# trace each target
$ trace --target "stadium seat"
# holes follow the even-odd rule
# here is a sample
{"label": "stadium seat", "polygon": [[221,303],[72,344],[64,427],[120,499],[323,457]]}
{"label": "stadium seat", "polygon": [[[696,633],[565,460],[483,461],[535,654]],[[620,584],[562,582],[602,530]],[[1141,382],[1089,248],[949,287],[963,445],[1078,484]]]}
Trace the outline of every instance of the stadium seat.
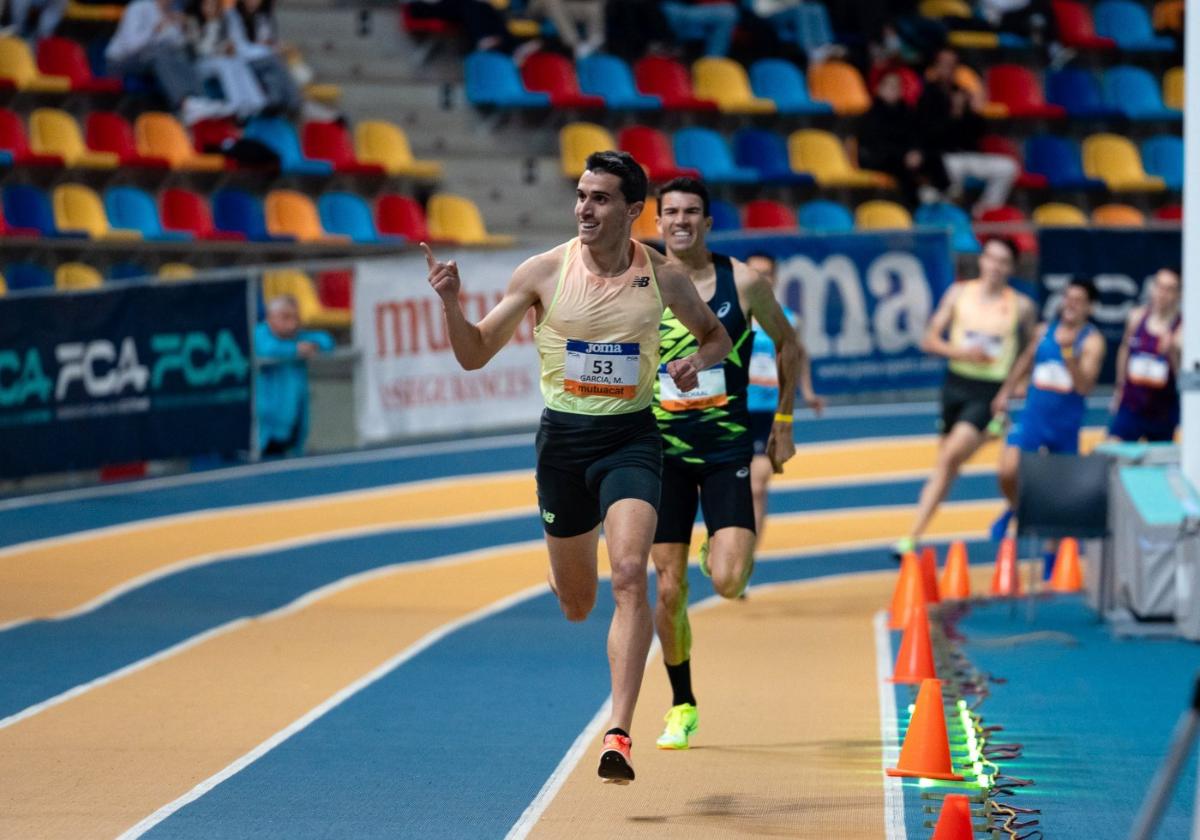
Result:
{"label": "stadium seat", "polygon": [[951,235],[950,244],[953,251],[960,253],[975,254],[981,252],[981,246],[972,229],[970,218],[962,208],[956,205],[940,202],[920,205],[915,214],[914,220],[917,225],[932,227],[948,228]]}
{"label": "stadium seat", "polygon": [[1171,204],[1160,207],[1153,214],[1155,220],[1162,221],[1182,221],[1183,215],[1183,207],[1179,204]]}
{"label": "stadium seat", "polygon": [[[997,207],[982,212],[979,218],[981,222],[988,223],[1023,224],[1028,223],[1028,219],[1022,211],[1012,206]],[[1012,242],[1019,254],[1035,254],[1037,250],[1037,240],[1035,235],[1027,231],[1007,232],[997,234]]]}
{"label": "stadium seat", "polygon": [[913,220],[907,209],[895,202],[884,200],[871,200],[861,204],[856,208],[855,215],[856,228],[860,230],[884,230],[907,229],[912,227]]}
{"label": "stadium seat", "polygon": [[154,275],[143,263],[131,260],[121,260],[110,266],[107,272],[107,277],[110,282],[142,281]]}
{"label": "stadium seat", "polygon": [[196,171],[219,171],[226,168],[225,158],[221,155],[197,153],[193,148],[181,124],[171,114],[160,112],[143,112],[135,119],[134,134],[138,153],[145,157],[166,159],[172,169]]}
{"label": "stadium seat", "polygon": [[1095,225],[1109,227],[1140,227],[1145,225],[1145,217],[1140,211],[1133,207],[1125,204],[1112,203],[1099,206],[1093,210],[1092,221]]}
{"label": "stadium seat", "polygon": [[436,161],[418,160],[413,156],[406,133],[398,126],[391,122],[379,120],[369,120],[358,123],[355,127],[354,138],[358,161],[363,164],[381,167],[389,175],[435,180],[443,176],[442,164]]}
{"label": "stadium seat", "polygon": [[720,134],[710,129],[692,127],[679,130],[673,135],[674,156],[681,166],[697,168],[705,180],[712,184],[754,184],[760,182],[760,176],[757,170],[737,165],[725,141]]}
{"label": "stadium seat", "polygon": [[64,162],[60,155],[42,155],[31,152],[24,125],[19,115],[9,109],[0,109],[0,150],[8,151],[14,163],[24,166],[32,165],[58,167],[64,166]]}
{"label": "stadium seat", "polygon": [[815,185],[815,179],[809,173],[797,173],[791,169],[786,142],[781,136],[763,129],[745,128],[736,133],[733,138],[734,156],[737,165],[750,169],[758,170],[760,182],[800,185]]}
{"label": "stadium seat", "polygon": [[262,202],[257,198],[239,189],[222,189],[212,194],[212,214],[214,223],[219,231],[239,232],[250,242],[293,241],[291,237],[275,237],[268,232],[265,219]]}
{"label": "stadium seat", "polygon": [[60,157],[67,167],[115,169],[120,163],[119,156],[111,152],[87,150],[78,125],[71,113],[55,108],[37,108],[29,117],[29,137],[31,150],[36,154]]}
{"label": "stadium seat", "polygon": [[37,238],[42,235],[39,229],[32,227],[12,226],[5,217],[5,212],[3,212],[3,204],[0,202],[0,237],[18,237]]}
{"label": "stadium seat", "polygon": [[[238,141],[242,136],[242,131],[231,118],[212,118],[198,121],[191,125],[190,130],[193,149],[198,153],[217,153],[228,144]],[[227,161],[227,165],[235,164],[231,161]]]}
{"label": "stadium seat", "polygon": [[5,266],[4,275],[7,291],[11,292],[16,291],[38,289],[48,289],[54,287],[54,278],[50,271],[37,263],[24,261],[9,263]]}
{"label": "stadium seat", "polygon": [[332,234],[344,236],[358,244],[380,244],[384,242],[402,244],[405,240],[401,237],[389,236],[381,237],[377,230],[369,207],[362,197],[356,194],[347,192],[328,192],[319,197],[317,204],[321,223],[325,230]]}
{"label": "stadium seat", "polygon": [[162,264],[158,269],[155,276],[160,280],[167,281],[173,281],[192,279],[196,273],[196,269],[192,266],[186,263],[178,262],[168,262]]}
{"label": "stadium seat", "polygon": [[643,93],[658,96],[666,110],[686,110],[715,111],[719,109],[717,103],[711,100],[698,98],[693,90],[690,73],[683,65],[672,59],[659,56],[648,56],[639,60],[634,67],[634,73],[639,91]]}
{"label": "stadium seat", "polygon": [[965,19],[971,19],[974,15],[970,4],[963,0],[921,0],[918,6],[918,13],[923,17],[934,19],[950,18]]}
{"label": "stadium seat", "polygon": [[1064,107],[1070,117],[1084,119],[1098,119],[1107,120],[1121,116],[1120,112],[1108,106],[1104,103],[1099,84],[1094,75],[1088,70],[1072,68],[1048,72],[1046,79],[1046,95],[1048,102]]}
{"label": "stadium seat", "polygon": [[609,110],[655,111],[663,109],[662,101],[656,96],[641,93],[637,90],[631,69],[620,57],[604,54],[594,54],[579,60],[576,65],[580,90],[585,94],[602,97]]}
{"label": "stadium seat", "polygon": [[100,198],[91,188],[81,184],[68,184],[57,185],[52,192],[52,203],[56,226],[63,231],[85,232],[92,240],[115,240],[124,241],[141,240],[141,235],[137,230],[112,227],[106,214]]}
{"label": "stadium seat", "polygon": [[871,98],[861,74],[853,65],[840,61],[828,61],[810,65],[808,77],[809,90],[812,99],[828,103],[838,115],[851,116],[864,113],[871,107]]}
{"label": "stadium seat", "polygon": [[631,231],[631,236],[635,239],[642,241],[656,241],[661,238],[657,228],[657,199],[653,196],[647,196],[642,212],[634,222]]}
{"label": "stadium seat", "polygon": [[552,108],[560,109],[603,109],[606,103],[602,97],[583,94],[580,90],[573,64],[565,56],[548,52],[538,52],[525,59],[520,68],[522,81],[527,89],[534,92],[543,92],[549,96]]}
{"label": "stadium seat", "polygon": [[1142,4],[1128,0],[1103,0],[1094,7],[1094,23],[1096,32],[1099,36],[1113,39],[1120,50],[1143,52],[1172,52],[1175,48],[1175,40],[1169,36],[1154,34],[1150,16]]}
{"label": "stadium seat", "polygon": [[982,80],[972,68],[965,64],[959,64],[955,72],[955,83],[964,90],[973,95],[982,97],[985,101],[982,111],[983,116],[990,119],[1002,119],[1008,117],[1008,109],[1006,105],[988,99],[988,93]]}
{"label": "stadium seat", "polygon": [[842,233],[854,231],[854,218],[846,207],[836,202],[822,199],[818,199],[807,202],[798,209],[798,221],[803,230],[816,233]]}
{"label": "stadium seat", "polygon": [[467,56],[465,63],[465,90],[468,101],[476,107],[521,108],[549,108],[551,103],[549,95],[541,92],[531,92],[524,87],[518,71],[510,56],[501,53],[484,51],[476,51]]}
{"label": "stadium seat", "polygon": [[100,272],[93,267],[84,263],[71,261],[59,264],[55,269],[54,278],[54,285],[57,290],[64,291],[84,290],[99,288],[103,285],[103,277]]}
{"label": "stadium seat", "polygon": [[776,108],[774,100],[756,97],[752,91],[748,77],[742,65],[728,58],[710,56],[698,59],[692,66],[694,90],[698,97],[715,101],[721,112],[736,114],[775,114]]}
{"label": "stadium seat", "polygon": [[1167,31],[1182,34],[1183,30],[1185,4],[1185,0],[1159,0],[1154,6],[1152,12],[1152,26],[1155,31]]}
{"label": "stadium seat", "polygon": [[247,238],[244,233],[233,231],[220,231],[216,229],[204,198],[192,191],[177,187],[164,190],[161,196],[162,217],[161,221],[164,231],[186,234],[197,240],[228,241],[243,241]]}
{"label": "stadium seat", "polygon": [[281,169],[284,174],[321,176],[331,174],[334,166],[327,161],[310,159],[303,152],[294,128],[290,122],[282,118],[258,117],[251,120],[246,126],[243,133],[245,138],[259,141],[269,147],[279,156]]}
{"label": "stadium seat", "polygon": [[348,131],[341,123],[309,121],[303,125],[301,134],[303,154],[310,160],[328,162],[337,173],[347,174],[381,176],[385,174],[384,167],[375,162],[363,162],[358,159]]}
{"label": "stadium seat", "polygon": [[3,190],[3,206],[4,214],[10,226],[27,230],[35,231],[38,236],[50,238],[85,238],[86,234],[81,232],[63,233],[57,226],[50,200],[46,193],[36,186],[10,183]]}
{"label": "stadium seat", "polygon": [[1149,175],[1162,178],[1169,190],[1182,191],[1184,175],[1184,146],[1182,138],[1172,135],[1159,135],[1144,140],[1141,147],[1142,158],[1145,169]]}
{"label": "stadium seat", "polygon": [[[868,88],[873,94],[877,92],[880,81],[887,75],[895,75],[901,80],[901,96],[905,103],[911,107],[916,107],[924,88],[921,78],[912,68],[899,64],[890,62],[876,65],[872,67],[867,79]],[[977,82],[979,78],[972,73]]]}
{"label": "stadium seat", "polygon": [[661,183],[677,177],[699,177],[700,173],[697,169],[679,166],[676,162],[671,142],[661,131],[647,126],[635,125],[621,130],[618,136],[618,144],[620,149],[629,153],[647,170],[648,178],[653,182]]}
{"label": "stadium seat", "polygon": [[66,19],[72,21],[105,22],[112,24],[119,22],[124,8],[124,4],[108,4],[85,2],[77,2],[77,0],[68,0],[65,15]]}
{"label": "stadium seat", "polygon": [[1082,152],[1084,171],[1087,176],[1104,180],[1110,190],[1120,192],[1139,191],[1137,192],[1162,191],[1166,186],[1163,179],[1147,175],[1137,148],[1128,138],[1114,134],[1103,133],[1089,136],[1083,141]]}
{"label": "stadium seat", "polygon": [[0,297],[6,295],[8,291],[8,286],[3,273],[0,273]]}
{"label": "stadium seat", "polygon": [[795,215],[785,204],[771,200],[761,199],[748,202],[744,208],[745,223],[744,227],[748,230],[781,230],[788,231],[799,230]]}
{"label": "stadium seat", "polygon": [[712,233],[724,232],[733,232],[741,230],[742,224],[737,207],[726,201],[713,198],[710,202],[710,214],[713,219]]}
{"label": "stadium seat", "polygon": [[1038,206],[1033,212],[1033,222],[1039,226],[1063,227],[1070,226],[1083,226],[1087,224],[1087,218],[1083,211],[1074,205],[1057,202],[1051,202]]}
{"label": "stadium seat", "polygon": [[108,219],[114,227],[138,231],[143,239],[149,241],[188,241],[194,238],[189,232],[163,230],[153,198],[141,189],[129,186],[110,187],[104,194],[104,205]]}
{"label": "stadium seat", "polygon": [[1107,37],[1097,36],[1091,11],[1086,4],[1077,0],[1052,0],[1052,9],[1059,33],[1059,37],[1064,46],[1085,50],[1111,50],[1116,48],[1116,42]]}
{"label": "stadium seat", "polygon": [[402,237],[414,243],[423,242],[432,243],[436,241],[429,232],[425,212],[420,203],[410,197],[392,193],[380,195],[376,203],[375,218],[377,231],[382,235]]}
{"label": "stadium seat", "polygon": [[828,102],[817,102],[810,98],[804,73],[794,63],[781,59],[761,59],[750,66],[750,80],[752,91],[756,96],[772,100],[778,113],[790,115],[804,115],[833,114],[833,108]]}
{"label": "stadium seat", "polygon": [[333,309],[352,310],[353,276],[353,270],[331,270],[320,272],[315,279],[319,299],[324,306]]}
{"label": "stadium seat", "polygon": [[344,330],[350,327],[352,320],[352,314],[348,310],[330,309],[322,305],[311,278],[303,272],[295,269],[276,269],[264,271],[262,279],[263,297],[266,302],[282,295],[289,295],[295,299],[302,324],[310,328]]}
{"label": "stadium seat", "polygon": [[40,40],[37,47],[37,66],[39,71],[48,76],[64,77],[68,79],[72,91],[93,94],[118,94],[124,89],[120,79],[112,78],[99,78],[94,76],[82,47],[75,41],[66,38],[54,36]]}
{"label": "stadium seat", "polygon": [[133,129],[125,119],[118,113],[106,111],[94,111],[88,114],[85,124],[85,135],[87,146],[94,151],[108,153],[115,155],[121,166],[157,169],[165,169],[170,167],[170,161],[161,157],[144,157],[137,152]]}
{"label": "stadium seat", "polygon": [[290,237],[301,243],[317,243],[326,244],[343,243],[350,240],[347,236],[329,234],[322,225],[316,206],[306,194],[291,189],[274,189],[267,193],[264,202],[265,223],[268,233],[277,237]]}
{"label": "stadium seat", "polygon": [[427,207],[429,232],[437,239],[469,245],[507,246],[514,243],[514,237],[508,235],[492,234],[487,231],[479,209],[471,199],[439,192],[430,198]]}
{"label": "stadium seat", "polygon": [[1028,68],[1014,64],[993,65],[987,72],[987,85],[990,100],[1005,105],[1009,117],[1018,118],[1051,119],[1065,117],[1066,111],[1062,106],[1046,103],[1038,80]]}
{"label": "stadium seat", "polygon": [[822,187],[837,187],[873,189],[893,187],[895,182],[883,173],[858,168],[851,163],[840,140],[830,132],[813,129],[803,129],[793,132],[788,139],[789,158],[792,170],[811,173]]}
{"label": "stadium seat", "polygon": [[1051,135],[1035,135],[1027,140],[1025,158],[1026,166],[1030,172],[1044,176],[1052,188],[1066,190],[1102,190],[1107,188],[1103,181],[1086,176],[1083,169],[1081,153],[1077,144],[1072,139]]}
{"label": "stadium seat", "polygon": [[1183,67],[1172,67],[1165,72],[1162,82],[1162,97],[1165,107],[1183,111],[1185,99],[1185,79]]}
{"label": "stadium seat", "polygon": [[584,171],[586,158],[594,152],[615,149],[616,143],[611,134],[603,126],[585,122],[572,122],[564,126],[559,133],[560,167],[564,176],[574,181],[578,179]]}
{"label": "stadium seat", "polygon": [[27,43],[19,37],[0,37],[0,89],[8,89],[31,93],[65,93],[71,90],[71,79],[62,75],[46,75],[39,71]]}
{"label": "stadium seat", "polygon": [[1036,189],[1045,189],[1048,185],[1048,181],[1045,175],[1032,173],[1026,170],[1020,149],[1011,138],[998,135],[986,135],[980,139],[980,150],[987,153],[1003,155],[1011,158],[1019,165],[1020,171],[1014,186],[1019,188]]}
{"label": "stadium seat", "polygon": [[1145,68],[1130,66],[1110,67],[1103,76],[1104,101],[1107,106],[1117,110],[1132,120],[1182,120],[1182,111],[1166,107],[1163,102],[1158,82]]}

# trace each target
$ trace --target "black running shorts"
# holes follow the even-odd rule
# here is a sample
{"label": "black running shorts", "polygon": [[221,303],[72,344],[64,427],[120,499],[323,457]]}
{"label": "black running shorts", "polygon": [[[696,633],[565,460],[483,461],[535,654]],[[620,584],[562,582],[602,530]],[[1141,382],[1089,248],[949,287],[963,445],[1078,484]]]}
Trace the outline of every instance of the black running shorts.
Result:
{"label": "black running shorts", "polygon": [[756,526],[748,463],[692,464],[676,458],[667,458],[664,462],[661,497],[655,543],[690,543],[698,507],[702,509],[708,535],[726,527],[741,527],[754,531]]}
{"label": "black running shorts", "polygon": [[774,425],[774,411],[769,412],[750,412],[750,427],[753,444],[753,452],[755,456],[767,454],[767,444]]}
{"label": "black running shorts", "polygon": [[545,408],[536,438],[537,466],[536,478],[539,509],[545,532],[552,536],[566,538],[589,532],[604,520],[610,505],[621,499],[640,499],[655,507],[659,504],[662,469],[662,442],[651,409],[623,415],[579,415]]}
{"label": "black running shorts", "polygon": [[957,422],[967,422],[983,433],[992,419],[991,404],[1003,383],[967,378],[948,370],[941,394],[941,417],[939,431],[943,435],[948,434]]}

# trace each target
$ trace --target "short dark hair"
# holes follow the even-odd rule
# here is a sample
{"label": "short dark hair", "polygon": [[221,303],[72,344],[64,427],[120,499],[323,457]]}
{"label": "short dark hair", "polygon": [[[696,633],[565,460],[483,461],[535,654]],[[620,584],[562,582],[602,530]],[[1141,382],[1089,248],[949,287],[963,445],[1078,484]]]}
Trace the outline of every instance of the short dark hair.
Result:
{"label": "short dark hair", "polygon": [[603,172],[617,176],[620,180],[620,188],[625,201],[629,204],[645,201],[648,188],[648,181],[645,171],[632,155],[623,151],[608,150],[591,153],[585,161],[585,169],[594,172]]}
{"label": "short dark hair", "polygon": [[1083,290],[1088,296],[1089,302],[1094,303],[1099,297],[1098,289],[1092,279],[1088,277],[1076,276],[1070,279],[1067,284],[1067,288],[1074,286]]}
{"label": "short dark hair", "polygon": [[706,218],[710,216],[710,200],[708,191],[703,181],[695,177],[681,176],[670,180],[658,189],[657,194],[659,201],[659,209],[661,215],[661,200],[664,195],[671,192],[679,192],[697,195],[702,201],[703,214]]}
{"label": "short dark hair", "polygon": [[982,249],[986,249],[989,244],[996,243],[1000,244],[1008,250],[1011,259],[1015,262],[1017,258],[1017,250],[1013,242],[1008,238],[996,235],[986,237],[982,244]]}

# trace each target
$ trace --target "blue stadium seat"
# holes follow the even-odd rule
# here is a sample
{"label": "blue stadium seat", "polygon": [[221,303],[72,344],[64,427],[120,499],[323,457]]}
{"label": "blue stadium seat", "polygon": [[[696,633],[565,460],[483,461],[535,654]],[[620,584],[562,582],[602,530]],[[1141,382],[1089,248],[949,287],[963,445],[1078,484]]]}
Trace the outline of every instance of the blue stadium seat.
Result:
{"label": "blue stadium seat", "polygon": [[54,281],[52,273],[46,268],[38,264],[30,262],[15,262],[7,264],[2,272],[9,292],[32,289],[54,288]]}
{"label": "blue stadium seat", "polygon": [[465,64],[465,89],[468,101],[477,106],[489,106],[507,108],[549,108],[551,98],[545,93],[528,91],[524,86],[517,68],[510,57],[502,53],[486,51],[476,51],[467,56]]}
{"label": "blue stadium seat", "polygon": [[144,280],[150,280],[154,273],[141,263],[130,261],[121,261],[112,265],[107,272],[107,280],[115,282],[126,282],[137,279]]}
{"label": "blue stadium seat", "polygon": [[1067,190],[1103,190],[1107,188],[1103,181],[1087,177],[1084,173],[1079,145],[1073,140],[1052,135],[1037,135],[1027,139],[1025,153],[1025,166],[1028,171],[1045,176],[1051,188]]}
{"label": "blue stadium seat", "polygon": [[724,200],[714,199],[710,201],[710,213],[713,220],[712,232],[727,232],[741,230],[742,225],[738,209],[732,204]]}
{"label": "blue stadium seat", "polygon": [[595,54],[579,60],[576,66],[580,89],[585,94],[603,97],[608,108],[616,110],[662,110],[662,101],[657,96],[642,94],[637,90],[631,69],[623,60],[615,56],[604,54]]}
{"label": "blue stadium seat", "polygon": [[753,169],[737,166],[725,141],[717,132],[704,128],[693,127],[680,130],[673,135],[673,147],[678,166],[698,169],[705,180],[711,183],[754,184],[760,181],[759,173]]}
{"label": "blue stadium seat", "polygon": [[1104,103],[1132,120],[1182,120],[1182,111],[1166,107],[1163,102],[1158,82],[1152,74],[1143,68],[1125,65],[1109,68],[1103,76]]}
{"label": "blue stadium seat", "polygon": [[760,180],[765,183],[775,183],[801,185],[815,185],[815,180],[809,173],[798,173],[791,169],[788,151],[785,139],[770,131],[759,129],[747,128],[735,133],[733,140],[735,161],[740,166],[758,171]]}
{"label": "blue stadium seat", "polygon": [[764,59],[755,62],[750,69],[750,77],[753,93],[759,97],[775,101],[779,114],[833,114],[833,108],[829,103],[814,101],[809,97],[808,86],[802,71],[792,63],[781,59]]}
{"label": "blue stadium seat", "polygon": [[1090,71],[1076,68],[1068,68],[1047,73],[1045,81],[1047,102],[1065,107],[1071,117],[1086,119],[1110,119],[1121,116],[1121,112],[1105,105],[1098,82]]}
{"label": "blue stadium seat", "polygon": [[802,230],[813,232],[835,233],[852,232],[855,226],[853,216],[845,206],[829,200],[819,199],[808,202],[800,207],[798,213],[798,220]]}
{"label": "blue stadium seat", "polygon": [[289,121],[278,118],[260,118],[251,119],[244,130],[243,137],[261,142],[269,147],[279,155],[281,170],[285,174],[308,175],[327,175],[333,173],[333,165],[327,161],[310,159],[304,155],[299,139],[293,126]]}
{"label": "blue stadium seat", "polygon": [[11,166],[13,163],[13,156],[10,150],[0,150],[0,166]]}
{"label": "blue stadium seat", "polygon": [[1146,139],[1143,143],[1141,149],[1143,164],[1148,174],[1163,178],[1170,190],[1182,190],[1184,174],[1184,144],[1182,138],[1172,135],[1160,135]]}
{"label": "blue stadium seat", "polygon": [[76,239],[86,239],[87,235],[83,233],[64,234],[57,229],[49,196],[42,190],[35,186],[20,184],[8,184],[3,191],[3,209],[6,220],[11,227],[34,229],[43,237]]}
{"label": "blue stadium seat", "polygon": [[1094,9],[1094,25],[1097,35],[1112,38],[1121,50],[1144,52],[1172,52],[1176,48],[1173,37],[1155,35],[1149,13],[1143,4],[1126,0],[1102,0]]}
{"label": "blue stadium seat", "polygon": [[951,232],[951,247],[955,252],[975,254],[981,252],[981,246],[973,231],[970,218],[961,207],[947,203],[934,203],[920,206],[914,215],[915,224],[932,227],[949,228]]}
{"label": "blue stadium seat", "polygon": [[261,200],[241,190],[235,189],[222,189],[212,195],[212,212],[215,229],[242,233],[248,241],[263,242],[279,242],[294,241],[292,237],[277,237],[270,235],[267,231],[263,206]]}
{"label": "blue stadium seat", "polygon": [[104,195],[104,206],[111,226],[115,228],[138,230],[146,241],[190,241],[194,237],[189,233],[178,231],[164,231],[160,221],[158,211],[153,198],[141,189],[129,185],[109,188]]}
{"label": "blue stadium seat", "polygon": [[344,192],[330,192],[322,195],[317,202],[322,225],[328,233],[348,236],[355,243],[377,244],[386,242],[399,244],[406,241],[404,237],[379,235],[373,220],[371,211],[366,202],[356,194]]}

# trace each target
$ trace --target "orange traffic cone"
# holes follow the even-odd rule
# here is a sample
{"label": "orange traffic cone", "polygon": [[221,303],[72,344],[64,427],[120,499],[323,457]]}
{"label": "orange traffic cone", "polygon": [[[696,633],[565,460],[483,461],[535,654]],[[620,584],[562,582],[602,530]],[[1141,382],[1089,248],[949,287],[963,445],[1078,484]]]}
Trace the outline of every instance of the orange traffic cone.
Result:
{"label": "orange traffic cone", "polygon": [[943,803],[932,840],[973,840],[974,836],[971,821],[970,802],[968,797],[963,794],[949,794],[944,798]]}
{"label": "orange traffic cone", "polygon": [[991,595],[1003,597],[1009,596],[1018,597],[1022,594],[1022,590],[1019,572],[1016,559],[1016,547],[1015,540],[1011,537],[1003,539],[996,556],[995,569],[991,585]]}
{"label": "orange traffic cone", "polygon": [[921,683],[914,711],[905,736],[896,768],[887,768],[886,773],[890,776],[926,778],[954,781],[964,781],[964,776],[953,774],[946,726],[940,680],[934,679],[924,679]]}
{"label": "orange traffic cone", "polygon": [[941,595],[947,599],[955,599],[964,600],[970,598],[970,579],[965,544],[961,541],[956,541],[951,544],[948,553],[940,584]]}
{"label": "orange traffic cone", "polygon": [[931,546],[927,546],[922,550],[919,560],[926,602],[934,604],[940,603],[940,599],[937,579],[936,558],[936,550]]}
{"label": "orange traffic cone", "polygon": [[932,650],[927,612],[924,604],[916,604],[912,610],[910,620],[904,632],[894,667],[892,681],[896,683],[913,684],[921,683],[925,679],[937,677]]}
{"label": "orange traffic cone", "polygon": [[1064,593],[1079,592],[1083,583],[1078,541],[1074,538],[1064,538],[1060,543],[1048,588],[1055,592]]}
{"label": "orange traffic cone", "polygon": [[895,630],[905,628],[910,620],[913,604],[924,604],[924,587],[917,557],[914,552],[906,552],[903,557],[899,574],[890,607],[889,629]]}

